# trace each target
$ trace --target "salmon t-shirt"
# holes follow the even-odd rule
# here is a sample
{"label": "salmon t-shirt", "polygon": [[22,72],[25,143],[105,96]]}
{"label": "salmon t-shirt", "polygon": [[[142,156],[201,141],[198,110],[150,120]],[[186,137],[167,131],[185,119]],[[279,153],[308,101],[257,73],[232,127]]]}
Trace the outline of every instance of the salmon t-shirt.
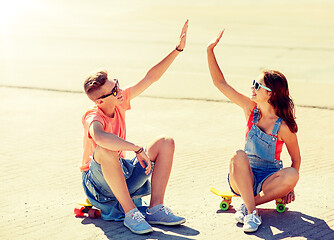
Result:
{"label": "salmon t-shirt", "polygon": [[[126,138],[126,133],[125,112],[131,109],[130,100],[130,93],[129,89],[125,89],[122,94],[124,101],[119,105],[115,106],[115,113],[113,118],[107,116],[96,106],[90,109],[84,114],[82,118],[82,122],[84,129],[83,150],[84,148],[82,164],[80,168],[81,171],[89,171],[89,165],[91,161],[91,157],[97,145],[92,137],[90,136],[89,129],[91,125],[94,121],[98,121],[103,125],[104,131],[114,134],[119,137],[125,140]],[[125,153],[120,150],[119,156],[123,158],[125,157]]]}

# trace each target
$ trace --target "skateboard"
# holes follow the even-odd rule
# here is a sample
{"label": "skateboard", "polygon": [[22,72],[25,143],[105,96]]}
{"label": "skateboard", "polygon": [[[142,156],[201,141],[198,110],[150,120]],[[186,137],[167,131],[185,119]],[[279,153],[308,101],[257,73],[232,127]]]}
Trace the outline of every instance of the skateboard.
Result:
{"label": "skateboard", "polygon": [[[212,187],[211,186],[210,191],[213,193],[218,196],[222,197],[222,201],[220,204],[220,209],[224,211],[228,210],[232,202],[232,198],[235,197],[240,197],[229,191],[220,191]],[[285,212],[286,206],[286,204],[282,198],[280,198],[275,200],[277,213],[278,212],[281,213]]]}
{"label": "skateboard", "polygon": [[98,209],[94,208],[88,199],[87,200],[86,198],[85,203],[78,203],[78,205],[83,206],[79,208],[75,208],[74,211],[76,217],[83,217],[96,218],[100,217],[101,213],[102,212]]}

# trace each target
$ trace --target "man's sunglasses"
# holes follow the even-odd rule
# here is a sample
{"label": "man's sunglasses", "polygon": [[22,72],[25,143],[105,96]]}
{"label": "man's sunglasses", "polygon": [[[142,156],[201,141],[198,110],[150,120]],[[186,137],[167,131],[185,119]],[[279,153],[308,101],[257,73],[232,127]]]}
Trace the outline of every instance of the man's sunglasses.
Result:
{"label": "man's sunglasses", "polygon": [[117,96],[119,89],[119,84],[117,79],[114,79],[115,83],[115,85],[111,91],[111,93],[104,95],[96,99],[101,99],[111,96],[111,95],[115,97]]}
{"label": "man's sunglasses", "polygon": [[267,91],[271,91],[271,89],[261,84],[255,80],[253,80],[253,86],[256,91],[258,91],[260,87],[261,87],[267,90]]}

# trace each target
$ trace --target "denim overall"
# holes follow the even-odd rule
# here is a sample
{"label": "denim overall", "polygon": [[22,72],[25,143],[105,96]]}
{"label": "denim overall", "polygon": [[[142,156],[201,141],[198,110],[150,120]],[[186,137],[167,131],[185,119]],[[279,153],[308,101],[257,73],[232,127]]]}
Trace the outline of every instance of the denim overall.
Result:
{"label": "denim overall", "polygon": [[251,128],[247,136],[245,147],[245,152],[247,155],[253,172],[254,178],[254,186],[253,188],[255,197],[261,190],[263,182],[271,175],[279,170],[283,168],[283,164],[281,160],[275,160],[275,153],[277,138],[277,136],[282,120],[281,118],[278,118],[275,124],[271,135],[265,133],[257,126],[254,124],[258,123],[259,115],[259,111],[256,106],[254,110],[254,114]]}

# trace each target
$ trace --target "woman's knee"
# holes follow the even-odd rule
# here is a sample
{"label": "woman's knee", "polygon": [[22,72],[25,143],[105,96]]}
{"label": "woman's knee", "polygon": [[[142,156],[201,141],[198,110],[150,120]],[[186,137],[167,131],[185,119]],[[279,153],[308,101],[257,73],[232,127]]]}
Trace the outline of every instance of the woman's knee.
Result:
{"label": "woman's knee", "polygon": [[235,167],[244,166],[248,166],[244,163],[249,163],[248,158],[246,154],[243,150],[237,150],[233,155],[230,162],[230,165]]}
{"label": "woman's knee", "polygon": [[291,167],[289,169],[289,173],[291,180],[295,182],[296,183],[298,182],[299,178],[299,173],[295,168]]}
{"label": "woman's knee", "polygon": [[299,179],[299,173],[296,169],[292,167],[289,167],[285,169],[284,174],[284,178],[283,182],[288,185],[293,185],[295,186]]}

